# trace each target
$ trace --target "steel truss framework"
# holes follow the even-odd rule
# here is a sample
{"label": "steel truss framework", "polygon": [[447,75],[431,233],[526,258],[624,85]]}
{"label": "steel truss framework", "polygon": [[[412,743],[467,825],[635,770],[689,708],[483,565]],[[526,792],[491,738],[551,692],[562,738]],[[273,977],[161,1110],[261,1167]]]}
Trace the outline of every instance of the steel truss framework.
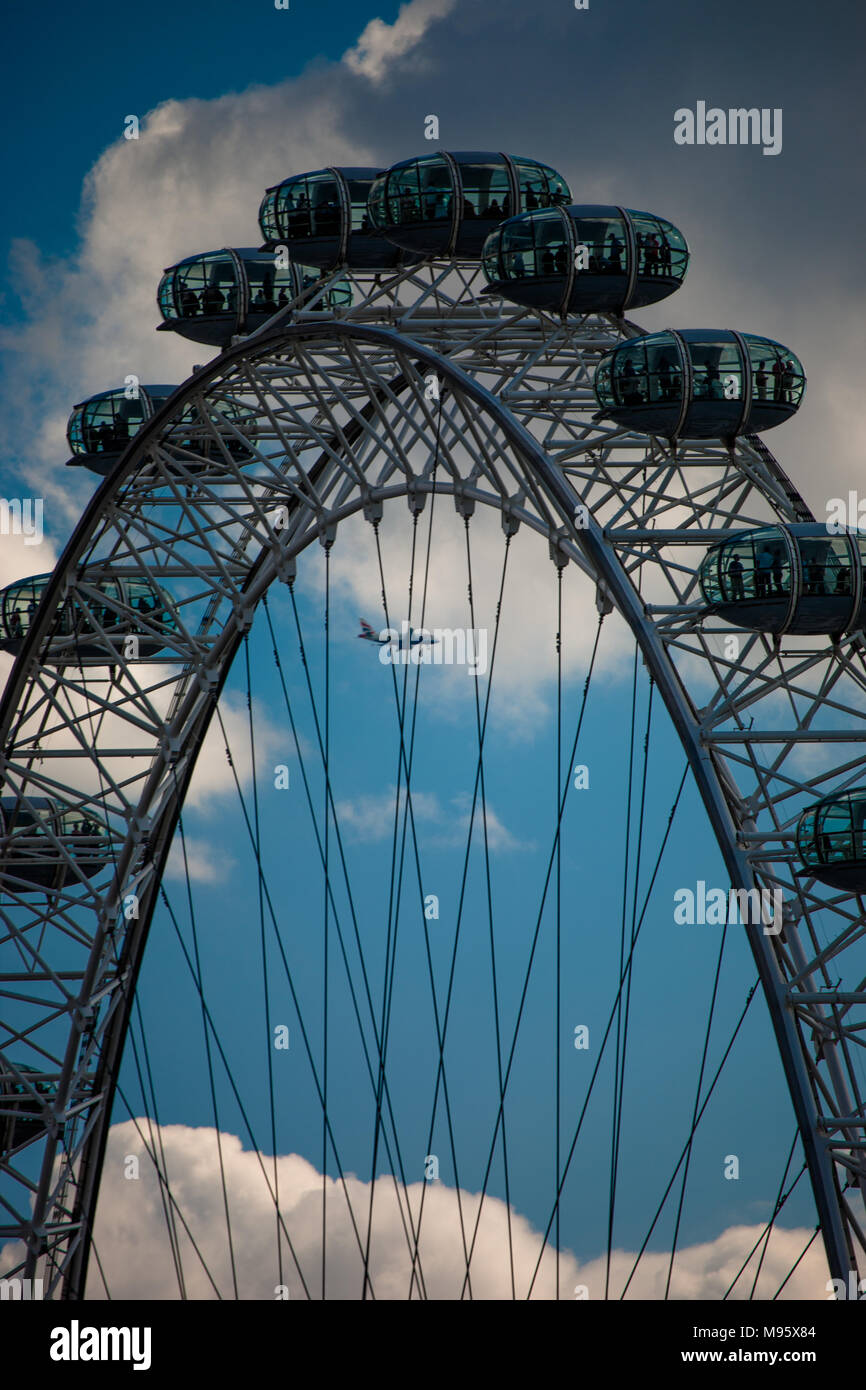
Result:
{"label": "steel truss framework", "polygon": [[[539,532],[556,564],[571,562],[595,580],[599,610],[617,609],[630,626],[683,745],[735,889],[782,889],[785,922],[778,936],[747,926],[804,1146],[831,1272],[837,1278],[866,1266],[860,1198],[866,1193],[866,1116],[859,1055],[866,1027],[866,926],[861,899],[822,887],[800,871],[792,833],[799,813],[812,799],[860,780],[866,725],[864,639],[771,639],[718,624],[701,605],[694,572],[706,545],[745,526],[812,518],[776,460],[758,438],[672,444],[598,421],[591,383],[598,357],[637,326],[604,315],[555,319],[485,294],[478,265],[451,261],[353,281],[357,307],[336,315],[296,304],[194,374],[138,436],[94,496],[59,563],[7,686],[1,711],[3,795],[52,799],[99,824],[111,848],[105,868],[88,878],[72,850],[48,827],[46,854],[68,864],[68,883],[48,893],[15,876],[14,838],[4,866],[2,1012],[0,1062],[28,1097],[13,1110],[38,1122],[0,1161],[4,1198],[0,1237],[24,1241],[21,1275],[44,1274],[47,1296],[82,1297],[102,1158],[135,985],[162,874],[190,776],[232,661],[270,583],[292,581],[299,556],[312,544],[331,545],[341,522],[359,512],[375,525],[391,501],[419,513],[432,492],[450,495],[463,517],[482,504],[498,509],[507,535],[523,524]],[[137,660],[134,643],[111,644],[100,578],[117,573],[149,575],[168,592],[175,629],[158,658]],[[56,632],[66,599],[85,609],[105,644],[104,658],[86,658]],[[146,638],[149,620],[112,599],[114,615]],[[242,428],[221,408],[238,400],[248,409]]]}

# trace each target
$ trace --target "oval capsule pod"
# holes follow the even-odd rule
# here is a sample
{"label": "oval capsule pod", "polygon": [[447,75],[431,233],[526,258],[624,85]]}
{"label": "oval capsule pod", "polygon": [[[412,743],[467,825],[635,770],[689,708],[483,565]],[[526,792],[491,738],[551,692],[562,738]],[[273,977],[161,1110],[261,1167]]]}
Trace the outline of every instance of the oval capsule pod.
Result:
{"label": "oval capsule pod", "polygon": [[[77,601],[68,600],[61,608],[49,637],[43,660],[79,664],[81,660],[110,664],[120,659],[135,660],[136,656],[127,652],[127,638],[135,637],[137,641],[132,650],[140,658],[152,656],[163,650],[176,628],[167,597],[155,582],[140,575],[116,574],[110,577],[96,576],[91,580],[86,577],[80,581]],[[50,573],[19,580],[0,591],[0,649],[16,653],[21,649],[44,593],[52,578]]]}
{"label": "oval capsule pod", "polygon": [[[318,269],[288,260],[276,253],[249,248],[224,248],[190,257],[166,270],[159,285],[157,297],[163,320],[158,329],[172,331],[201,343],[225,348],[234,336],[251,333],[260,328],[277,312],[292,305],[300,305],[313,295],[320,276]],[[351,289],[347,284],[328,289],[327,302],[319,306],[324,310],[345,307],[351,303]]]}
{"label": "oval capsule pod", "polygon": [[689,256],[684,236],[669,222],[656,216],[615,206],[589,204],[555,207],[510,218],[488,236],[483,252],[483,268],[490,287],[512,301],[561,314],[596,312],[623,313],[626,309],[654,303],[674,292],[685,278]]}
{"label": "oval capsule pod", "polygon": [[826,796],[811,806],[801,815],[797,829],[797,847],[804,868],[810,876],[833,887],[850,892],[866,893],[866,788],[862,787]]}
{"label": "oval capsule pod", "polygon": [[596,369],[594,388],[600,405],[599,415],[638,431],[673,438],[730,438],[771,428],[794,415],[802,399],[806,382],[802,365],[789,349],[768,339],[729,330],[668,330],[629,339],[604,356]]}
{"label": "oval capsule pod", "polygon": [[14,1068],[9,1064],[0,1062],[0,1152],[7,1154],[41,1135],[45,1128],[42,1116],[43,1102],[51,1100],[56,1095],[57,1079],[46,1075],[29,1065],[16,1064]]}
{"label": "oval capsule pod", "polygon": [[7,795],[0,797],[0,885],[8,893],[28,892],[28,887],[56,890],[78,881],[81,875],[91,877],[108,863],[110,858],[110,843],[105,826],[88,814],[63,808],[51,799],[44,797],[18,797]]}
{"label": "oval capsule pod", "polygon": [[77,404],[70,415],[67,427],[67,438],[72,454],[68,464],[83,466],[100,475],[109,473],[129,442],[177,388],[170,385],[135,385],[105,391]]}
{"label": "oval capsule pod", "polygon": [[370,220],[390,240],[405,250],[427,256],[478,259],[489,234],[505,219],[516,214],[571,202],[567,183],[557,172],[536,161],[497,152],[439,152],[397,163],[373,183],[368,204]]}
{"label": "oval capsule pod", "polygon": [[372,186],[383,170],[374,168],[340,168],[334,167],[292,177],[268,189],[260,207],[259,222],[268,248],[284,244],[299,261],[326,271],[342,265],[361,270],[389,269],[401,261],[401,252],[371,220],[367,205]]}
{"label": "oval capsule pod", "polygon": [[862,628],[866,622],[866,594],[864,590],[864,562],[866,558],[866,535],[850,532],[830,535],[824,523],[799,523],[746,530],[721,541],[709,551],[702,562],[699,579],[704,600],[713,613],[738,627],[775,635],[790,634],[836,636]]}

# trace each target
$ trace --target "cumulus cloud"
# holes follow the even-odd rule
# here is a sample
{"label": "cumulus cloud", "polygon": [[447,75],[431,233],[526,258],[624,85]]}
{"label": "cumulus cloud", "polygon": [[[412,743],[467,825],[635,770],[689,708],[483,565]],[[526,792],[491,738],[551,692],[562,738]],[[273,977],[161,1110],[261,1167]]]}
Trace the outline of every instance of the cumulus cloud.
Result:
{"label": "cumulus cloud", "polygon": [[[344,799],[336,802],[336,812],[342,828],[346,830],[351,838],[359,842],[373,842],[382,840],[393,833],[396,788],[393,784],[390,789],[380,794],[365,794],[353,799]],[[412,810],[416,824],[432,821],[439,822],[443,816],[437,796],[412,790]],[[400,789],[400,816],[404,812],[406,800],[405,788]]]}
{"label": "cumulus cloud", "polygon": [[363,75],[374,82],[380,82],[392,62],[408,53],[416,47],[436,21],[450,14],[455,8],[457,0],[411,0],[402,6],[394,23],[390,25],[378,18],[369,21],[354,47],[344,54],[343,61],[353,71]]}
{"label": "cumulus cloud", "polygon": [[176,837],[165,870],[166,878],[186,881],[187,873],[190,880],[210,884],[222,883],[229,879],[235,866],[235,861],[227,855],[223,847],[218,847],[204,839],[185,835],[185,857],[180,837]]}
{"label": "cumulus cloud", "polygon": [[83,194],[80,249],[72,257],[46,264],[37,246],[19,239],[13,247],[9,279],[26,309],[25,323],[0,335],[8,360],[4,397],[13,452],[6,462],[42,488],[53,524],[62,530],[75,521],[94,482],[91,474],[61,467],[69,452],[64,433],[72,404],[135,373],[144,382],[182,382],[195,364],[207,361],[213,350],[154,330],[160,319],[155,295],[162,269],[188,254],[226,245],[259,245],[257,210],[265,188],[293,171],[329,163],[364,164],[373,162],[370,149],[354,131],[345,131],[326,87],[304,78],[272,88],[258,88],[212,100],[167,101],[143,118],[139,141],[118,140],[105,151],[88,175]]}
{"label": "cumulus cloud", "polygon": [[[200,753],[186,799],[186,805],[206,814],[217,809],[214,798],[235,790],[235,779],[226,755],[226,743],[231,751],[233,768],[243,789],[252,785],[253,773],[249,728],[249,715],[244,697],[225,693],[219,702],[223,728],[216,716],[212,719]],[[253,707],[255,730],[256,775],[260,786],[264,780],[270,781],[275,763],[291,764],[294,745],[289,728],[270,719],[262,703],[254,698]]]}
{"label": "cumulus cloud", "polygon": [[[176,1212],[176,1222],[188,1297],[199,1300],[233,1296],[215,1130],[177,1125],[158,1127],[145,1118],[111,1127],[93,1236],[112,1298],[153,1300],[178,1297],[157,1176],[147,1149],[162,1148]],[[392,1177],[376,1179],[370,1273],[377,1299],[406,1299],[411,1282],[412,1258],[403,1223],[407,1201],[416,1229],[425,1196],[418,1255],[428,1298],[460,1299],[465,1271],[457,1190],[442,1182],[412,1182],[397,1194]],[[276,1218],[265,1175],[273,1187],[273,1159],[245,1150],[236,1136],[222,1133],[221,1142],[240,1298],[273,1299],[278,1281],[275,1256]],[[306,1159],[293,1153],[277,1158],[280,1210],[297,1256],[297,1266],[283,1241],[284,1282],[292,1299],[306,1297],[301,1273],[313,1297],[320,1297],[322,1177]],[[351,1174],[344,1190],[340,1181],[327,1178],[327,1294],[330,1299],[359,1299],[363,1283],[363,1261],[352,1229],[349,1203],[361,1232],[365,1232],[371,1185]],[[714,1239],[678,1250],[670,1294],[674,1299],[722,1299],[764,1227],[742,1225],[729,1228]],[[472,1295],[478,1300],[511,1298],[508,1211],[503,1200],[485,1197],[471,1264]],[[517,1296],[525,1299],[538,1264],[531,1297],[544,1300],[555,1296],[555,1253],[530,1221],[512,1209],[511,1228]],[[764,1255],[756,1297],[772,1299],[810,1239],[810,1230],[776,1227]],[[604,1298],[606,1258],[584,1258],[566,1249],[560,1255],[561,1297],[572,1299],[581,1284],[591,1300]],[[782,1299],[826,1299],[827,1267],[822,1247],[815,1241],[780,1294]],[[661,1252],[645,1254],[627,1293],[631,1299],[663,1299],[669,1258]],[[633,1252],[616,1249],[612,1255],[610,1297],[618,1298],[635,1261]],[[473,1230],[481,1194],[460,1191],[466,1229]],[[756,1266],[755,1256],[731,1297],[748,1297]],[[93,1260],[87,1297],[105,1298],[105,1289]],[[19,1251],[10,1245],[0,1255],[0,1271],[12,1268]],[[130,1154],[139,1160],[139,1179],[125,1178]]]}
{"label": "cumulus cloud", "polygon": [[[420,837],[435,848],[456,848],[465,846],[469,830],[471,803],[468,795],[455,796],[445,808],[436,795],[412,789],[412,811],[416,827],[428,832]],[[376,842],[390,837],[394,831],[396,787],[392,786],[381,794],[366,794],[354,799],[345,799],[336,803],[336,812],[342,829],[348,832],[348,837],[359,842]],[[488,802],[486,809],[487,841],[491,850],[514,850],[526,848],[507,828]],[[474,814],[473,841],[476,847],[483,846],[485,817],[479,799]],[[406,799],[405,788],[401,787],[399,801],[399,825],[405,812]]]}

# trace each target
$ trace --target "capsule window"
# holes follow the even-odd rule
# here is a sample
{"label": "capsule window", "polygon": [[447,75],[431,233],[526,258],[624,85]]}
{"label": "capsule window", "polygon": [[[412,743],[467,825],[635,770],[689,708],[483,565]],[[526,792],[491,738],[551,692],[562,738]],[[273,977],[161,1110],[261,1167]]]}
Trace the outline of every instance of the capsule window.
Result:
{"label": "capsule window", "polygon": [[569,203],[571,199],[570,191],[566,182],[555,170],[548,166],[539,165],[547,185],[547,195],[551,204],[557,206]]}
{"label": "capsule window", "polygon": [[246,269],[249,288],[249,306],[251,313],[272,314],[289,303],[294,297],[294,285],[291,265],[280,268],[273,261],[247,262]]}
{"label": "capsule window", "polygon": [[584,218],[576,219],[575,232],[578,244],[587,248],[587,271],[596,274],[625,274],[625,229],[621,219],[597,218]]}
{"label": "capsule window", "polygon": [[394,225],[420,222],[422,218],[419,173],[417,163],[406,167],[394,170],[388,176],[387,199],[387,209],[388,221]]}
{"label": "capsule window", "polygon": [[852,577],[850,559],[846,538],[842,536],[806,537],[798,540],[803,570],[803,596],[848,595],[852,594]]}
{"label": "capsule window", "polygon": [[451,170],[444,160],[434,159],[417,166],[419,185],[418,203],[408,205],[415,209],[414,220],[421,219],[428,222],[450,221],[452,215],[453,191]]}
{"label": "capsule window", "polygon": [[311,233],[311,201],[306,177],[293,180],[286,180],[276,191],[276,237],[284,235],[289,239],[309,237]]}
{"label": "capsule window", "polygon": [[229,257],[216,260],[199,259],[179,266],[165,278],[171,282],[166,288],[166,300],[171,299],[168,307],[161,293],[160,304],[166,317],[173,318],[205,317],[227,312],[237,312],[237,289],[235,264]]}
{"label": "capsule window", "polygon": [[656,403],[666,403],[680,400],[682,395],[682,368],[674,341],[667,339],[646,344],[647,362],[647,388],[649,401]]}
{"label": "capsule window", "polygon": [[629,407],[673,401],[681,395],[682,377],[675,340],[668,334],[648,335],[638,343],[627,345],[617,350],[612,359],[613,391],[611,404]]}
{"label": "capsule window", "polygon": [[368,211],[368,195],[370,191],[370,180],[363,181],[348,179],[348,187],[351,211],[351,232],[369,232],[373,230]]}
{"label": "capsule window", "polygon": [[866,801],[860,798],[856,799],[845,798],[820,805],[816,810],[810,836],[815,854],[812,862],[829,864],[862,860],[866,857],[866,828],[863,823],[866,816]]}
{"label": "capsule window", "polygon": [[267,191],[261,203],[259,213],[259,222],[264,236],[267,240],[274,241],[278,240],[280,235],[279,224],[277,218],[277,201],[281,188]]}
{"label": "capsule window", "polygon": [[798,359],[779,345],[767,340],[756,339],[750,335],[745,335],[752,372],[752,399],[756,402],[772,402],[776,404],[799,404],[805,387],[805,378],[802,367]]}
{"label": "capsule window", "polygon": [[553,211],[522,222],[513,222],[502,229],[502,263],[505,276],[511,279],[529,277],[563,276],[568,273],[569,251],[565,228],[560,214]]}
{"label": "capsule window", "polygon": [[666,220],[638,212],[631,212],[636,244],[638,276],[682,279],[685,273],[688,256],[685,241],[680,232]]}
{"label": "capsule window", "polygon": [[513,210],[511,204],[510,181],[506,167],[502,164],[486,163],[482,164],[465,164],[460,166],[460,173],[463,190],[463,216],[497,220],[510,216]]}
{"label": "capsule window", "polygon": [[121,393],[86,403],[83,408],[80,432],[82,445],[81,453],[120,452],[141,426],[144,417],[142,399],[128,399]]}
{"label": "capsule window", "polygon": [[693,374],[693,397],[696,401],[707,400],[743,400],[743,380],[742,361],[738,342],[734,340],[730,342],[702,343],[690,343],[689,348]]}
{"label": "capsule window", "polygon": [[534,161],[518,159],[514,161],[516,171],[522,211],[531,211],[560,205],[570,202],[570,194],[567,184],[555,170]]}
{"label": "capsule window", "polygon": [[548,180],[544,167],[530,161],[515,160],[522,211],[532,211],[551,206],[551,199]]}
{"label": "capsule window", "polygon": [[787,597],[791,590],[791,566],[784,540],[777,531],[747,538],[723,548],[720,557],[721,601],[733,602],[755,599],[764,600]]}
{"label": "capsule window", "polygon": [[310,209],[311,231],[313,236],[322,237],[335,237],[340,235],[341,227],[341,210],[338,184],[332,175],[323,175],[307,180]]}

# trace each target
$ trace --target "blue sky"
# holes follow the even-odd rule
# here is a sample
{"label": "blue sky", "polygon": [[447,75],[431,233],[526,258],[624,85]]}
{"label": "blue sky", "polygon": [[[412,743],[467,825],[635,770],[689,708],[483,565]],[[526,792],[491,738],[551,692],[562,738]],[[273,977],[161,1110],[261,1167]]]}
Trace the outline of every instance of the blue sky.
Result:
{"label": "blue sky", "polygon": [[[15,199],[3,202],[4,259],[11,237],[32,237],[45,256],[67,255],[74,247],[77,210],[84,178],[101,151],[116,140],[125,114],[148,112],[164,99],[210,98],[257,83],[271,86],[295,75],[312,62],[338,59],[360,32],[359,7],[344,0],[324,7],[311,0],[292,0],[290,11],[275,13],[265,2],[246,7],[228,0],[194,0],[181,6],[158,0],[125,16],[111,0],[94,0],[76,8],[51,2],[44,12],[51,19],[38,34],[38,84],[31,63],[9,61],[4,67],[3,105],[13,138],[5,141],[0,160],[4,188],[15,190]],[[29,53],[36,39],[32,15],[17,5],[3,19],[9,57]],[[390,23],[400,9],[398,3],[383,3],[374,13]]]}
{"label": "blue sky", "polygon": [[[294,1],[286,13],[266,3],[157,2],[125,12],[106,2],[11,11],[5,22],[9,61],[0,96],[11,135],[2,146],[4,254],[1,484],[9,495],[26,480],[44,492],[51,564],[92,488],[92,478],[64,468],[63,422],[73,402],[135,370],[146,380],[179,381],[208,351],[156,334],[155,288],[161,267],[196,249],[257,242],[256,210],[266,183],[328,163],[387,163],[423,149],[423,116],[439,113],[444,148],[501,148],[542,158],[565,173],[578,200],[619,202],[668,216],[688,237],[694,259],[677,299],[639,315],[646,327],[720,325],[779,338],[802,357],[810,384],[800,416],[768,439],[820,516],[826,498],[858,484],[866,438],[861,413],[863,355],[862,8],[857,2],[695,5],[687,0],[595,0],[580,14],[566,1],[415,0],[425,18],[417,42],[390,47],[385,30],[372,31],[359,68],[340,61],[373,19],[392,26],[400,6]],[[718,938],[713,928],[673,928],[672,892],[701,878],[725,885],[721,862],[688,786],[646,925],[628,1083],[635,1119],[627,1131],[621,1241],[634,1249],[643,1199],[667,1179],[661,1135],[686,1133]],[[618,947],[631,661],[622,646],[594,684],[585,735],[592,787],[568,810],[563,1017],[600,1032]],[[693,1243],[768,1216],[794,1126],[764,1011],[753,1008],[696,1154],[681,1240]],[[258,912],[237,804],[230,791],[186,814],[189,837],[238,866],[231,876],[194,885],[216,1011],[225,1018],[259,1132],[267,1130],[259,1015]],[[494,853],[502,912],[502,983],[512,1014],[531,914],[550,841],[553,687],[539,675],[531,726],[502,712],[491,733],[491,797],[513,841]],[[267,642],[259,627],[252,637],[256,694],[270,731],[271,760],[291,763],[294,789],[285,803],[261,773],[267,854],[296,970],[314,993],[320,956],[321,886],[292,756]],[[355,641],[359,602],[345,587],[336,595],[333,633],[338,799],[382,798],[394,780],[394,726],[374,653]],[[160,1083],[162,1122],[210,1125],[199,1021],[165,914],[158,915],[140,993]],[[473,713],[464,695],[437,701],[433,673],[419,788],[439,799],[427,826],[433,875],[443,882],[441,936],[452,930],[456,850],[443,827],[459,817],[471,762]],[[531,1138],[550,1119],[552,923],[543,929],[525,1053],[516,1073],[512,1141],[520,1211],[544,1227],[551,1177],[539,1174]],[[450,1064],[470,1158],[460,1180],[475,1190],[486,1117],[465,1077],[474,1047],[490,1101],[489,1006],[473,1000],[471,981],[485,970],[484,897],[472,880],[465,979]],[[770,159],[756,149],[684,149],[673,144],[674,109],[698,101],[784,109],[784,152]],[[583,1258],[603,1248],[605,1208],[580,1206],[606,1165],[609,1119],[601,1108],[586,1171],[565,1209],[566,1242]],[[316,1102],[293,1042],[277,1147],[319,1161]],[[654,857],[683,763],[660,708],[644,852]],[[723,1047],[755,976],[742,935],[729,941],[711,1058]],[[404,1101],[414,1162],[425,1139],[422,1074],[429,1059],[410,1050],[394,1055],[393,1085]],[[349,850],[369,923],[381,910],[388,841],[355,839]],[[350,1116],[362,1081],[345,998],[333,1022],[336,1079]],[[415,937],[399,999],[407,1032],[428,1001]],[[585,675],[586,632],[573,633],[567,687],[568,731]],[[302,617],[321,659],[321,595],[313,582],[301,594]],[[562,1038],[566,1104],[579,1103],[581,1059]],[[363,1177],[368,1161],[360,1121],[346,1129],[346,1164]],[[740,1183],[720,1179],[722,1154],[744,1157]],[[27,557],[7,547],[0,558],[4,584]],[[127,113],[143,120],[139,144],[119,140]],[[294,649],[283,595],[274,600],[287,654]],[[786,1224],[809,1224],[805,1195],[786,1208]],[[287,657],[294,700],[304,705],[299,673]],[[242,708],[246,682],[237,668],[230,688]],[[239,1133],[240,1120],[226,1101],[222,1127]],[[185,924],[181,882],[168,888]],[[538,621],[552,631],[552,605]]]}

